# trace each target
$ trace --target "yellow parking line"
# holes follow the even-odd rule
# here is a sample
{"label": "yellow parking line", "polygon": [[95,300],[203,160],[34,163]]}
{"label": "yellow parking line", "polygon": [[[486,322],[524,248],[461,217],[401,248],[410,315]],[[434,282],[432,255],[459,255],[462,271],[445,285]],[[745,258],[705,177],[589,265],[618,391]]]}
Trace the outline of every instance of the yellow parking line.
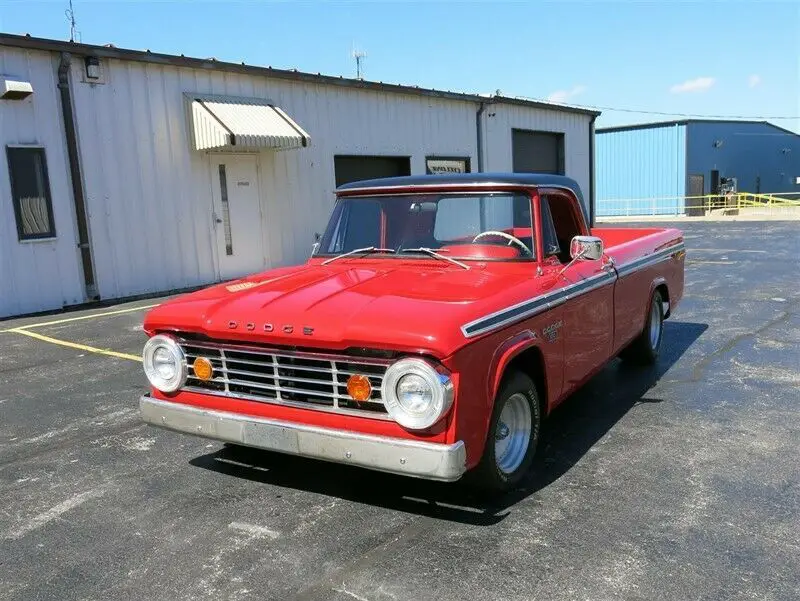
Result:
{"label": "yellow parking line", "polygon": [[88,352],[105,355],[113,357],[141,362],[141,357],[134,355],[99,348],[58,339],[43,335],[20,328],[7,330],[7,332],[20,334],[27,336],[46,342]]}
{"label": "yellow parking line", "polygon": [[35,323],[6,330],[1,330],[6,332],[13,331],[27,330],[32,328],[36,328],[66,323],[70,322],[90,319],[133,312],[152,308],[158,306],[158,303],[154,304],[98,313],[91,314],[39,323]]}

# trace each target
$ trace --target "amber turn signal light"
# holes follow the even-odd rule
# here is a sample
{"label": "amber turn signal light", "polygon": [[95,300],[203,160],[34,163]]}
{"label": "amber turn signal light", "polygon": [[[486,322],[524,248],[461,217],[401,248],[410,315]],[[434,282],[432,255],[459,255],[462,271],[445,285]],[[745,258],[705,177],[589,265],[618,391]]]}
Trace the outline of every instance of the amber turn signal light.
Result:
{"label": "amber turn signal light", "polygon": [[211,380],[213,376],[213,366],[210,360],[204,357],[197,357],[193,363],[193,370],[196,377],[203,381]]}
{"label": "amber turn signal light", "polygon": [[369,400],[372,391],[372,387],[367,376],[355,374],[350,377],[347,382],[347,392],[356,402],[363,402]]}

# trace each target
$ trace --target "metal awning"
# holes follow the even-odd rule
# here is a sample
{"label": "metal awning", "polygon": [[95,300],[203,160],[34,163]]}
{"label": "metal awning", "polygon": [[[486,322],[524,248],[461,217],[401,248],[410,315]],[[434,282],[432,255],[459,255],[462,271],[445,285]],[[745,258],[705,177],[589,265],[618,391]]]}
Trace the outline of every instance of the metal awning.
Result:
{"label": "metal awning", "polygon": [[310,136],[280,108],[266,101],[255,99],[188,96],[192,129],[192,143],[195,150],[218,150],[235,148],[254,149],[266,148],[280,150],[304,147],[309,144]]}

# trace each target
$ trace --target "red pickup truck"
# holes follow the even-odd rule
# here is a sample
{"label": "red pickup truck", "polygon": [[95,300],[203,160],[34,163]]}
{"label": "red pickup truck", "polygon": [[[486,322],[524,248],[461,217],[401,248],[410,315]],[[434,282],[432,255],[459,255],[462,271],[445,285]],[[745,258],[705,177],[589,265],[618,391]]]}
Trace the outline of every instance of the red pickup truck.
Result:
{"label": "red pickup truck", "polygon": [[306,264],[275,269],[178,297],[151,310],[145,318],[144,368],[152,390],[140,399],[141,418],[153,425],[231,443],[429,479],[455,481],[469,471],[481,487],[499,491],[514,486],[531,466],[546,415],[614,357],[646,364],[656,361],[662,342],[662,325],[683,295],[685,250],[682,232],[672,228],[587,228],[579,186],[569,177],[533,174],[462,174],[392,178],[340,186],[329,223]]}

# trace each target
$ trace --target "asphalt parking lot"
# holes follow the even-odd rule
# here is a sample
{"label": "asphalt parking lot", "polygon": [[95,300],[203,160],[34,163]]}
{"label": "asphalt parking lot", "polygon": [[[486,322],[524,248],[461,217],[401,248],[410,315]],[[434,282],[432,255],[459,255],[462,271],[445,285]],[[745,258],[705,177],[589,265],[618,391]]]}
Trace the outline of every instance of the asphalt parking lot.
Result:
{"label": "asphalt parking lot", "polygon": [[[137,356],[144,340],[140,325],[148,300],[86,311],[0,322],[0,329],[29,328],[0,334],[0,599],[287,599],[310,600],[533,599],[786,600],[800,598],[800,268],[800,223],[776,222],[682,223],[687,239],[686,298],[665,327],[665,349],[656,369],[640,371],[613,362],[552,416],[540,458],[523,489],[487,505],[461,486],[430,483],[276,455],[233,450],[206,440],[153,429],[138,422],[137,401],[146,384]],[[119,355],[100,354],[82,346],[113,351]]]}

